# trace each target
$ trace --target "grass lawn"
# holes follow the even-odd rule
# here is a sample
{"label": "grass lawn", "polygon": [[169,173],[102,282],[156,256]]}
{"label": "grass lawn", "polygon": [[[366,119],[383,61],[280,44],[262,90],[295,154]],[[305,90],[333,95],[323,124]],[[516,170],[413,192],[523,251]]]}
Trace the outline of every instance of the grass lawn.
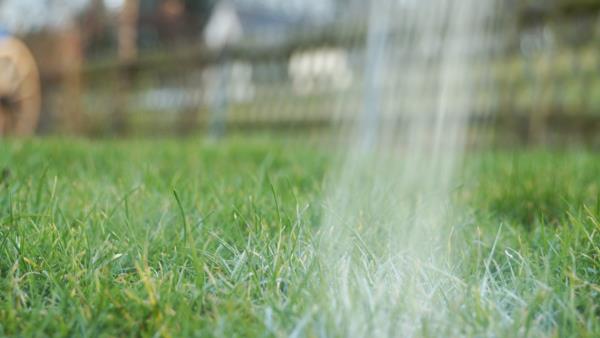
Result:
{"label": "grass lawn", "polygon": [[[343,331],[327,323],[327,314],[319,299],[319,265],[314,254],[314,238],[319,229],[323,180],[330,161],[327,150],[295,140],[275,141],[265,137],[235,138],[215,145],[201,140],[122,141],[42,140],[0,142],[0,336],[216,336],[220,337],[337,336]],[[460,242],[454,273],[465,289],[461,299],[449,299],[446,306],[452,311],[445,325],[432,328],[423,322],[419,335],[600,337],[600,155],[581,151],[563,152],[531,151],[470,154],[466,172],[454,194],[458,204],[465,206],[464,222],[456,226],[452,241]]]}

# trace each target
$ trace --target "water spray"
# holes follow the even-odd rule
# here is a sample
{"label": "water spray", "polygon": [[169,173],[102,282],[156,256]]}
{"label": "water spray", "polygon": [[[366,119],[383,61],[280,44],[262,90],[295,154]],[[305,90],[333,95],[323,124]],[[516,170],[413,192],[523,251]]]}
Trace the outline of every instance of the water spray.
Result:
{"label": "water spray", "polygon": [[489,47],[486,37],[494,1],[465,0],[461,1],[439,0],[417,1],[382,0],[371,3],[363,81],[364,86],[363,109],[358,117],[349,119],[343,130],[352,130],[339,167],[331,177],[320,242],[320,257],[331,322],[343,329],[340,335],[365,337],[413,336],[447,317],[444,297],[451,297],[461,284],[447,267],[452,265],[445,245],[452,227],[452,215],[461,212],[452,209],[451,195],[466,146],[468,125],[474,110],[474,100],[481,85],[477,79]]}

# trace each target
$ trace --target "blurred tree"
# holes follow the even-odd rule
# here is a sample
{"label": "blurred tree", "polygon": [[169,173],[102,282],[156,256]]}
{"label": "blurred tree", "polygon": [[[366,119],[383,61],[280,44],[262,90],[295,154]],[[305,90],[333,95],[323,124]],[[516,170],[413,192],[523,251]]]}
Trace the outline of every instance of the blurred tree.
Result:
{"label": "blurred tree", "polygon": [[523,1],[515,0],[510,0],[506,2],[511,7],[517,7],[524,19],[530,18],[533,15],[540,15],[546,17],[555,16],[584,16],[597,14],[600,9],[600,0],[527,0]]}
{"label": "blurred tree", "polygon": [[138,26],[139,10],[139,0],[124,0],[123,6],[121,8],[118,19],[118,54],[120,62],[126,64],[134,62],[137,57]]}
{"label": "blurred tree", "polygon": [[114,47],[116,40],[110,29],[112,18],[106,6],[106,0],[90,0],[88,7],[80,15],[79,22],[79,26],[82,33],[83,46],[86,58],[95,57],[98,55],[104,55],[109,53]]}
{"label": "blurred tree", "polygon": [[544,28],[547,32],[551,32],[557,43],[567,45],[582,45],[590,42],[597,37],[592,33],[600,16],[600,0],[529,0],[525,1],[509,0],[511,7],[516,8],[518,12],[518,29],[521,31],[529,31],[536,29]]}
{"label": "blurred tree", "polygon": [[139,23],[140,33],[140,43],[142,47],[150,47],[155,45],[159,45],[179,43],[188,43],[199,40],[203,28],[207,21],[216,0],[140,0],[140,19]]}

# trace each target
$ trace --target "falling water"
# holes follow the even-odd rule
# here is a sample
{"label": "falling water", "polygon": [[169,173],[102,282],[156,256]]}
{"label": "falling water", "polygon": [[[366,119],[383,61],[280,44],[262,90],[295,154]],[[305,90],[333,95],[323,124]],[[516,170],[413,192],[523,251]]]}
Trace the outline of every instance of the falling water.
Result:
{"label": "falling water", "polygon": [[485,83],[484,71],[486,58],[492,46],[492,39],[489,34],[495,7],[493,0],[380,0],[372,1],[367,40],[366,63],[363,82],[363,110],[354,118],[348,119],[344,127],[347,146],[338,169],[331,174],[319,248],[324,291],[332,330],[343,336],[366,337],[408,336],[419,335],[447,318],[448,308],[443,306],[461,286],[451,271],[452,264],[448,247],[452,217],[461,212],[452,207],[449,196],[458,185],[456,176],[461,164],[467,141],[468,124],[476,110],[475,99]]}

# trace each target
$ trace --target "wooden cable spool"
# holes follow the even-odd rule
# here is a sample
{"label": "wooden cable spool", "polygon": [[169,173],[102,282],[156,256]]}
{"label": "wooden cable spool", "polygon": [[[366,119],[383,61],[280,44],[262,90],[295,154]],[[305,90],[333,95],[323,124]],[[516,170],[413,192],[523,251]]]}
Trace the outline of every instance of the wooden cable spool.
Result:
{"label": "wooden cable spool", "polygon": [[0,35],[0,136],[10,135],[23,136],[32,134],[36,129],[41,107],[41,95],[39,73],[34,59],[28,48],[21,42],[14,38]]}

